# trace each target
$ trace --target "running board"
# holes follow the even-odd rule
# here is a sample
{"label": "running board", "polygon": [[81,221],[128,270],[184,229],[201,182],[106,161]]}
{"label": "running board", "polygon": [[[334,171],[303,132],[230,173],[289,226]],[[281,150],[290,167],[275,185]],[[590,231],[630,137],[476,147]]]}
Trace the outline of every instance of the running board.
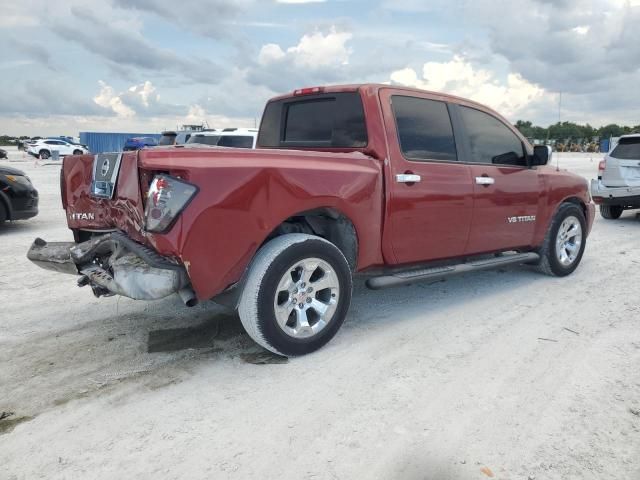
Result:
{"label": "running board", "polygon": [[371,289],[375,290],[426,280],[437,280],[451,276],[470,272],[486,270],[508,265],[535,262],[541,259],[539,254],[532,252],[527,253],[507,254],[493,258],[473,261],[456,265],[400,271],[392,274],[373,277],[366,280],[366,286]]}

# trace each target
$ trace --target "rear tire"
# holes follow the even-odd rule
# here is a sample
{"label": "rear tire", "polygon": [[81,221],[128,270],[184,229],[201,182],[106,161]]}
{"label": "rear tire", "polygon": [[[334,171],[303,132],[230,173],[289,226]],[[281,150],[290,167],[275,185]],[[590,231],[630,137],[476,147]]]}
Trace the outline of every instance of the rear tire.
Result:
{"label": "rear tire", "polygon": [[39,158],[43,160],[46,160],[50,158],[50,152],[46,150],[41,150],[39,153]]}
{"label": "rear tire", "polygon": [[600,205],[600,213],[603,218],[608,219],[619,219],[622,214],[624,210],[623,206],[617,205]]}
{"label": "rear tire", "polygon": [[586,244],[587,227],[584,213],[581,207],[572,203],[562,203],[553,219],[545,237],[543,244],[539,251],[541,259],[536,268],[541,272],[548,275],[562,277],[571,274],[578,266],[583,255]]}
{"label": "rear tire", "polygon": [[341,251],[333,244],[319,237],[303,234],[287,234],[271,240],[258,251],[250,268],[238,309],[241,321],[246,331],[254,341],[271,352],[286,356],[296,356],[308,354],[320,348],[333,338],[343,323],[351,303],[352,279],[349,264]]}

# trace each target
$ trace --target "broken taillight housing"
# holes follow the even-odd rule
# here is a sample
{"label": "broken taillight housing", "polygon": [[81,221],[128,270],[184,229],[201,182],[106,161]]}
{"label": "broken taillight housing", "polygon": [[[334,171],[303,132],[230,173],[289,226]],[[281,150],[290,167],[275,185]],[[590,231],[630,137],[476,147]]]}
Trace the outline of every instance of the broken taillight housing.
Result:
{"label": "broken taillight housing", "polygon": [[162,233],[169,230],[179,215],[185,208],[193,198],[198,191],[198,187],[182,180],[168,175],[156,175],[153,180],[149,188],[145,208],[146,230],[155,233]]}

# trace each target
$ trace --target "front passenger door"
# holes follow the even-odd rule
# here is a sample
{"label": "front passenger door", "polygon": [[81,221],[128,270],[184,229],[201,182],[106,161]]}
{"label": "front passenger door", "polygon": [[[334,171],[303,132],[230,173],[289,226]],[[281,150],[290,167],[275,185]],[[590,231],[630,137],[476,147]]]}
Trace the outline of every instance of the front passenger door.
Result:
{"label": "front passenger door", "polygon": [[474,204],[467,254],[476,254],[527,247],[532,244],[538,218],[538,213],[544,199],[544,184],[537,167],[530,168],[528,164],[529,153],[523,140],[508,126],[502,120],[487,112],[470,107],[458,105],[457,110],[458,127],[462,130],[465,141],[464,161],[471,164]]}

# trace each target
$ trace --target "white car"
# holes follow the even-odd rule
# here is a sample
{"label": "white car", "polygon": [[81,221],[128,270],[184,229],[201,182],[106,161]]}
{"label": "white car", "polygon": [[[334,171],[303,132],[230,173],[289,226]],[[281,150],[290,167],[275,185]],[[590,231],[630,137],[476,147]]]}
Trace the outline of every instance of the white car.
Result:
{"label": "white car", "polygon": [[30,154],[44,160],[49,159],[52,155],[52,151],[58,151],[59,156],[61,157],[69,155],[77,155],[89,153],[89,149],[83,145],[68,142],[61,139],[41,139],[29,145],[27,151]]}
{"label": "white car", "polygon": [[192,134],[185,145],[203,145],[238,148],[253,149],[256,147],[258,133],[258,129],[236,128],[226,128],[217,130],[197,132]]}
{"label": "white car", "polygon": [[600,163],[598,169],[598,178],[591,181],[591,194],[595,203],[600,205],[600,214],[607,219],[616,219],[620,217],[625,209],[640,209],[640,133],[621,136],[615,146]]}

